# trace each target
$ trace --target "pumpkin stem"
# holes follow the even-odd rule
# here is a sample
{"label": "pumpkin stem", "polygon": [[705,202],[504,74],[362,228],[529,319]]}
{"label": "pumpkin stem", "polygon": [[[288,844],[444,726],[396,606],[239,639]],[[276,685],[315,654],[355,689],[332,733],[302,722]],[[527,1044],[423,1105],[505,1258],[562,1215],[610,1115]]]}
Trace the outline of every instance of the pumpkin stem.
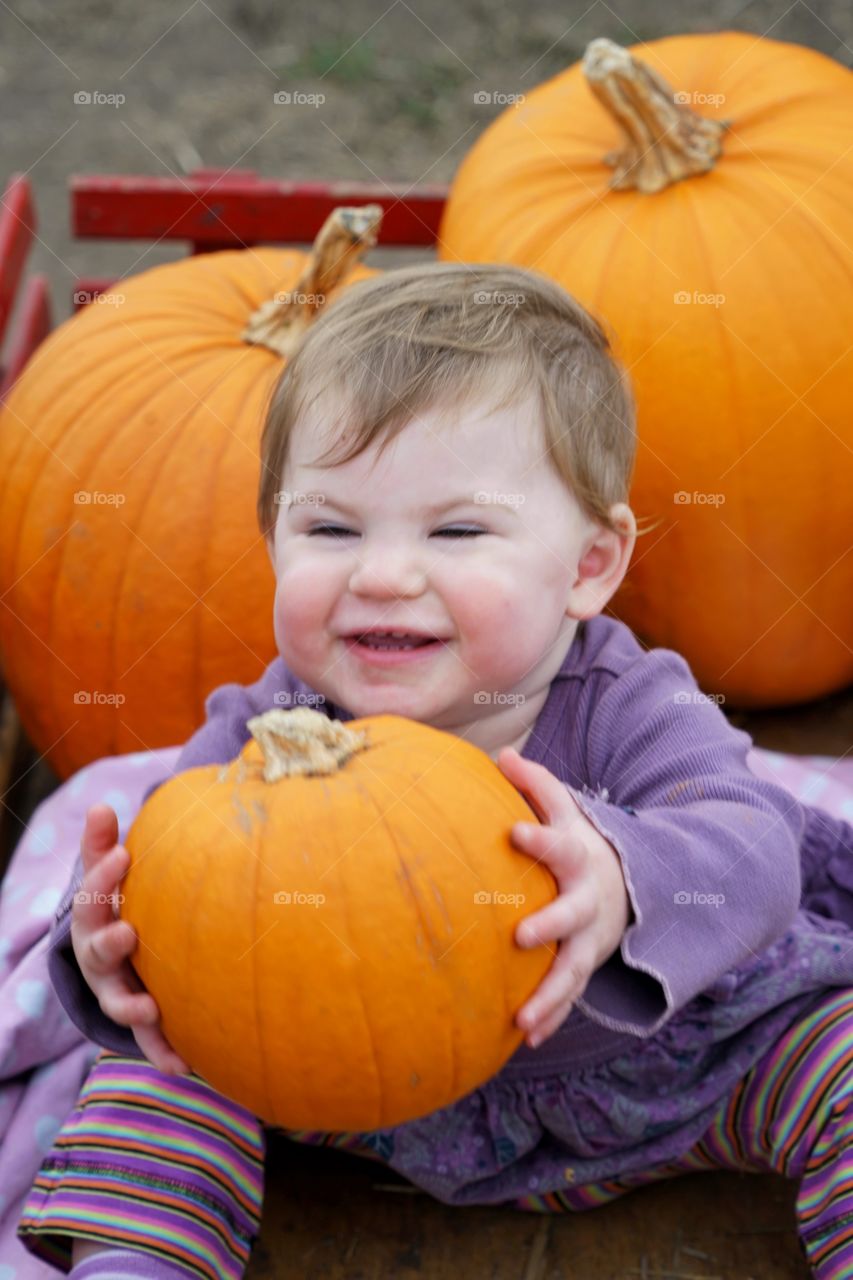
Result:
{"label": "pumpkin stem", "polygon": [[283,777],[299,774],[333,774],[355,753],[368,745],[367,732],[353,730],[315,710],[303,707],[291,710],[274,708],[247,721],[247,727],[260,747],[264,758],[264,780],[272,784]]}
{"label": "pumpkin stem", "polygon": [[289,357],[295,349],[304,331],[309,327],[323,307],[329,294],[354,267],[366,251],[375,245],[383,212],[381,205],[371,204],[357,207],[339,207],[332,211],[316,237],[308,260],[294,287],[263,303],[251,316],[241,336],[245,342],[264,346],[284,358]]}
{"label": "pumpkin stem", "polygon": [[632,56],[628,51],[608,39],[600,38],[589,43],[584,56],[583,70],[590,88],[622,128],[626,136],[624,148],[602,157],[616,170],[609,185],[615,189],[635,188],[644,193],[653,193],[689,176],[711,170],[722,151],[721,136],[730,123],[706,118],[676,100],[673,90],[657,72]]}

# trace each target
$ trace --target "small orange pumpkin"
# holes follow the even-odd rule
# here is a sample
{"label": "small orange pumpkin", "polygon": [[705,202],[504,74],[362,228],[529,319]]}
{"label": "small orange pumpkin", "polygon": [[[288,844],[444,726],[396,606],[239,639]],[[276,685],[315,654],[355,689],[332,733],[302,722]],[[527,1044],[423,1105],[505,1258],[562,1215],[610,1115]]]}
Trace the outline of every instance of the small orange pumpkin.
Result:
{"label": "small orange pumpkin", "polygon": [[[306,326],[350,284],[376,274],[357,260],[376,241],[380,205],[335,210],[322,229],[311,253],[270,248],[218,252],[163,265],[126,280],[59,327],[38,349],[0,412],[0,645],[3,673],[31,741],[61,778],[104,755],[155,748],[186,740],[203,719],[205,696],[224,682],[252,683],[276,654],[272,617],[274,581],[255,515],[260,435],[267,398]],[[169,690],[169,697],[151,698],[156,688]]]}
{"label": "small orange pumpkin", "polygon": [[557,888],[549,870],[511,845],[513,822],[538,820],[531,807],[483,751],[455,735],[391,714],[338,723],[311,709],[275,709],[247,722],[253,737],[230,765],[197,768],[178,775],[154,792],[137,816],[126,841],[132,864],[123,884],[121,914],[139,934],[133,964],[160,1007],[164,1035],[198,1075],[269,1123],[296,1129],[365,1130],[402,1123],[447,1106],[496,1074],[523,1039],[514,1017],[551,966],[553,947],[519,948],[513,939],[518,920],[552,901]]}
{"label": "small orange pumpkin", "polygon": [[803,701],[840,688],[853,678],[853,563],[849,545],[853,300],[845,258],[853,201],[853,79],[848,68],[811,49],[735,32],[670,37],[624,50],[605,39],[591,42],[584,59],[533,90],[489,126],[466,155],[454,180],[439,234],[439,256],[452,260],[511,263],[550,275],[609,325],[637,392],[639,445],[630,501],[638,514],[658,527],[640,545],[611,610],[650,643],[683,652],[701,685],[740,705],[762,707]]}

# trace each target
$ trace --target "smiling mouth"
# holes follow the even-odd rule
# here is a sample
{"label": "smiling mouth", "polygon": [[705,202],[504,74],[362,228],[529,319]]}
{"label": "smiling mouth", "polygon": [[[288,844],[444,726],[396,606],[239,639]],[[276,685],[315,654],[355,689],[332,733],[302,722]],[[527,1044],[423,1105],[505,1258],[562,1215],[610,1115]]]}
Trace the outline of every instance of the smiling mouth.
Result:
{"label": "smiling mouth", "polygon": [[437,638],[408,634],[374,632],[350,635],[346,638],[351,642],[370,649],[399,650],[421,648],[431,645],[444,643]]}

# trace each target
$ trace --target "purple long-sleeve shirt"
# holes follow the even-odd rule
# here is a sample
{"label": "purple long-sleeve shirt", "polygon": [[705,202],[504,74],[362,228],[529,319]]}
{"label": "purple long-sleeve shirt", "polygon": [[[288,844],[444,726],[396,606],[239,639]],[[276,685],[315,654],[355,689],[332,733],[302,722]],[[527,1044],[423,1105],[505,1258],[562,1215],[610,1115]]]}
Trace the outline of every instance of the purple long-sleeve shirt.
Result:
{"label": "purple long-sleeve shirt", "polygon": [[[580,624],[521,754],[543,765],[564,782],[587,817],[618,852],[634,916],[613,956],[594,973],[561,1029],[535,1051],[522,1044],[506,1066],[509,1073],[538,1074],[604,1061],[658,1031],[673,1013],[721,980],[735,982],[760,961],[760,952],[789,928],[800,905],[800,848],[810,811],[781,787],[756,777],[747,766],[750,736],[730,725],[715,701],[701,694],[685,659],[668,649],[645,650],[627,626],[615,619],[603,615]],[[253,685],[224,684],[207,697],[206,722],[185,745],[174,772],[233,759],[250,736],[245,721],[275,706],[311,705],[344,722],[354,718],[347,710],[323,701],[277,657]],[[70,943],[71,900],[83,877],[79,858],[71,884],[57,911],[49,952],[50,975],[65,1009],[88,1038],[118,1052],[142,1057],[131,1032],[106,1018],[82,977]]]}

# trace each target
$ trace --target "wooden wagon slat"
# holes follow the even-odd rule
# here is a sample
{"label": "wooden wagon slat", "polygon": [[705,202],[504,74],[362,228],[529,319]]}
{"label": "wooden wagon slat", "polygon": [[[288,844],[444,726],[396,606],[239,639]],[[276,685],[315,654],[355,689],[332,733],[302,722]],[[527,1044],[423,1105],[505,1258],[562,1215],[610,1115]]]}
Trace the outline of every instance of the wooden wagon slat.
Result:
{"label": "wooden wagon slat", "polygon": [[0,207],[0,340],[2,340],[14,302],[36,226],[36,216],[30,181],[22,175],[13,175],[6,186]]}
{"label": "wooden wagon slat", "polygon": [[79,238],[187,239],[199,247],[237,247],[260,242],[310,244],[329,213],[339,205],[379,203],[384,211],[380,242],[383,246],[426,247],[435,243],[448,189],[445,185],[408,186],[346,182],[323,183],[267,180],[250,174],[204,170],[182,179],[129,176],[114,177],[78,176],[70,178],[73,234]]}
{"label": "wooden wagon slat", "polygon": [[26,284],[14,330],[9,342],[4,364],[0,370],[0,403],[3,400],[35,350],[48,335],[53,327],[48,280],[44,275],[38,275],[29,279]]}

